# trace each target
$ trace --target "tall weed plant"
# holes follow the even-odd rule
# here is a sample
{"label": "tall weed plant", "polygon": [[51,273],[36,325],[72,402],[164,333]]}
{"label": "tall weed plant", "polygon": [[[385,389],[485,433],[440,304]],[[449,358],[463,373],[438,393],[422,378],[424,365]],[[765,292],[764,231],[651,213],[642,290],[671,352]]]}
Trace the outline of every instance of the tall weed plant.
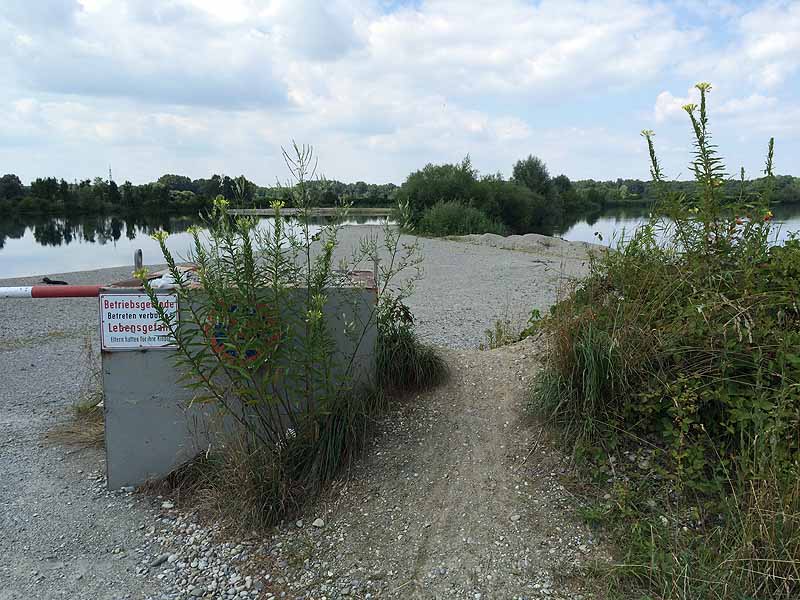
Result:
{"label": "tall weed plant", "polygon": [[800,596],[800,312],[800,242],[795,237],[778,246],[769,205],[773,176],[773,140],[769,141],[765,166],[766,184],[761,195],[745,192],[743,169],[739,174],[742,190],[733,196],[723,193],[728,175],[710,133],[707,102],[712,86],[697,84],[701,103],[684,106],[695,138],[691,167],[696,183],[695,195],[670,192],[656,153],[653,131],[642,132],[649,150],[652,176],[662,195],[650,222],[622,244],[593,261],[590,276],[553,310],[545,325],[549,332],[550,358],[534,389],[534,405],[559,426],[566,441],[587,469],[588,517],[615,532],[621,560],[608,579],[618,595],[635,598],[792,598]]}
{"label": "tall weed plant", "polygon": [[[376,236],[363,238],[347,258],[336,261],[339,237],[348,206],[339,206],[339,215],[318,231],[312,224],[314,202],[309,183],[315,178],[316,162],[312,148],[296,145],[283,155],[292,177],[286,192],[299,212],[295,222],[282,214],[283,202],[273,202],[274,217],[270,227],[259,226],[255,218],[231,215],[223,197],[216,200],[204,234],[197,228],[191,230],[194,245],[189,257],[196,269],[182,269],[166,245],[166,234],[156,234],[181,308],[177,318],[160,308],[156,290],[145,273],[139,273],[161,319],[176,340],[178,366],[184,384],[194,392],[194,401],[213,403],[221,412],[225,450],[218,459],[204,461],[215,472],[204,477],[223,492],[215,495],[217,508],[228,507],[232,516],[250,515],[244,526],[275,524],[310,499],[351,461],[363,445],[374,418],[387,406],[386,377],[380,368],[380,350],[399,342],[394,330],[385,326],[394,316],[384,308],[391,303],[401,305],[419,275],[421,258],[416,244],[402,244],[397,229],[386,224],[382,241]],[[415,342],[404,365],[417,361],[438,375],[444,369],[436,353],[419,343],[412,328],[404,327],[401,335]],[[361,264],[376,264],[382,254],[375,303],[366,300],[354,268]],[[438,381],[440,377],[428,376],[421,382],[416,373],[403,370],[392,375],[391,387],[417,387]],[[377,358],[363,348],[374,330],[378,329]]]}

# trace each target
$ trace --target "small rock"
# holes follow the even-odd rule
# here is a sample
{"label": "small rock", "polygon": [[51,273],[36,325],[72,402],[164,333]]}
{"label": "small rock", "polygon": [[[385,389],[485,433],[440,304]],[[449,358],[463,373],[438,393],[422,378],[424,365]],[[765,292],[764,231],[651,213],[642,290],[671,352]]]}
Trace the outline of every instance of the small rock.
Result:
{"label": "small rock", "polygon": [[302,520],[297,520],[295,524],[297,528],[302,528],[304,523],[303,522]]}
{"label": "small rock", "polygon": [[314,527],[321,528],[325,526],[325,523],[323,519],[319,518],[317,518],[312,524]]}
{"label": "small rock", "polygon": [[149,564],[150,567],[157,567],[166,562],[169,557],[169,554],[163,554],[153,559]]}
{"label": "small rock", "polygon": [[169,501],[164,501],[163,503],[162,501],[161,508],[164,509],[170,509],[174,508],[174,503]]}
{"label": "small rock", "polygon": [[515,514],[510,517],[510,520],[513,522],[517,522],[521,519],[520,515]]}

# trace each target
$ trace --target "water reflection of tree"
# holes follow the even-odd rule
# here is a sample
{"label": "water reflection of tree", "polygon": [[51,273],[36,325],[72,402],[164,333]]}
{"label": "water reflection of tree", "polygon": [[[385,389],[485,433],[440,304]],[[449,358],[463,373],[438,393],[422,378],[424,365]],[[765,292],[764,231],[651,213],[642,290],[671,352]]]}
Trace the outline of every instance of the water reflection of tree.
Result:
{"label": "water reflection of tree", "polygon": [[[4,247],[8,239],[20,239],[30,229],[36,242],[45,246],[59,246],[82,242],[104,244],[110,242],[115,243],[125,236],[129,241],[141,236],[149,236],[160,228],[173,234],[185,232],[191,225],[202,225],[202,220],[197,216],[178,216],[160,213],[113,216],[74,216],[51,218],[40,216],[26,216],[16,215],[0,218],[0,250]],[[538,229],[535,233],[560,236],[582,221],[593,227],[600,219],[611,219],[619,224],[634,220],[646,219],[651,209],[644,206],[613,206],[600,212],[571,214],[565,215],[560,223]],[[775,207],[777,221],[800,218],[800,205]],[[347,222],[364,223],[376,223],[382,220],[371,216],[350,215]],[[321,225],[328,221],[325,217],[316,221]]]}
{"label": "water reflection of tree", "polygon": [[7,239],[19,239],[23,237],[27,228],[26,223],[17,216],[15,216],[5,219],[0,219],[0,250],[4,247]]}
{"label": "water reflection of tree", "polygon": [[0,220],[0,248],[4,247],[7,239],[22,239],[27,229],[31,230],[35,241],[41,245],[55,247],[76,242],[82,242],[102,244],[119,241],[123,235],[130,240],[142,235],[150,235],[160,229],[173,233],[185,232],[190,226],[199,222],[198,217],[178,217],[160,214],[118,217],[94,216],[76,216],[52,218],[32,216],[22,218],[18,215],[7,219]]}

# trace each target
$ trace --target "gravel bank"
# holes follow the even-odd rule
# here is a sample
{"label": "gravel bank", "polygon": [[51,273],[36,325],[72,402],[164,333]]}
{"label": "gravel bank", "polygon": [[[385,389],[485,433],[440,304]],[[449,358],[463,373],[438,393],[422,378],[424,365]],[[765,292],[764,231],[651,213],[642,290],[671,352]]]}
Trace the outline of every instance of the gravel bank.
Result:
{"label": "gravel bank", "polygon": [[[485,338],[485,331],[498,319],[509,319],[515,327],[522,328],[533,308],[544,312],[575,279],[587,272],[588,252],[598,247],[590,244],[566,242],[560,239],[530,234],[530,236],[468,236],[451,240],[402,236],[401,244],[411,244],[418,240],[423,258],[424,278],[416,284],[416,291],[408,302],[416,318],[417,328],[423,339],[433,344],[453,348],[476,348]],[[349,227],[342,236],[339,257],[349,256],[362,237],[377,236],[379,243],[383,241],[383,229],[376,226]],[[499,240],[508,239],[525,251],[505,250]],[[383,262],[388,261],[388,254],[383,251]],[[541,238],[553,243],[546,247]],[[371,264],[361,267],[371,269]]]}
{"label": "gravel bank", "polygon": [[[74,450],[44,442],[46,433],[57,423],[68,419],[88,366],[82,358],[83,338],[97,341],[97,305],[94,299],[0,300],[0,425],[0,562],[0,599],[55,598],[116,600],[125,598],[256,597],[258,590],[240,566],[253,558],[248,545],[218,543],[214,529],[201,527],[156,499],[136,494],[105,492],[103,454],[95,449]],[[425,259],[425,275],[409,302],[424,340],[452,348],[475,348],[496,318],[508,318],[521,325],[532,308],[546,309],[570,280],[586,271],[585,252],[512,251],[483,244],[481,240],[458,241],[420,239],[420,247]],[[127,278],[131,267],[50,275],[74,284],[110,282]],[[361,235],[381,235],[381,228],[362,226],[345,229],[342,252],[355,247]],[[0,280],[0,285],[31,285],[41,277]],[[262,547],[273,558],[282,554],[273,544]],[[413,238],[403,237],[403,243],[413,243]]]}

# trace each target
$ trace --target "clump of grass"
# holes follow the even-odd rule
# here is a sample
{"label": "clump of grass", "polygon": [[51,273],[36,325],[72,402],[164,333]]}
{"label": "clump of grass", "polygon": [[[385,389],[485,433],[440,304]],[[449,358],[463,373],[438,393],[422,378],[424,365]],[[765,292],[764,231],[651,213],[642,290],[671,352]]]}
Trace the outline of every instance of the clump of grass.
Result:
{"label": "clump of grass", "polygon": [[149,482],[146,487],[149,492],[168,495],[179,502],[184,502],[222,520],[229,529],[245,532],[263,530],[297,514],[314,501],[327,484],[345,472],[361,454],[373,428],[389,405],[390,397],[381,391],[364,389],[359,393],[332,403],[325,415],[316,414],[301,430],[292,432],[280,449],[265,447],[258,439],[242,430],[225,436],[221,446],[197,457],[160,480]]}
{"label": "clump of grass", "polygon": [[496,319],[493,328],[485,330],[485,342],[479,343],[479,350],[490,350],[495,349],[512,344],[520,340],[520,333],[515,330],[509,318]]}
{"label": "clump of grass", "polygon": [[103,448],[105,439],[103,403],[104,396],[100,366],[91,336],[84,337],[81,355],[83,378],[78,396],[73,403],[69,420],[58,424],[48,432],[47,438],[54,443],[77,446],[84,448],[90,447]]}
{"label": "clump of grass", "polygon": [[479,344],[479,350],[490,350],[513,344],[538,333],[540,329],[541,321],[541,315],[539,309],[533,309],[530,313],[527,323],[521,330],[512,323],[512,319],[506,315],[502,318],[496,320],[492,328],[485,330],[485,341]]}
{"label": "clump of grass", "polygon": [[656,216],[615,252],[608,252],[591,262],[591,275],[554,309],[545,323],[550,349],[548,363],[534,387],[534,407],[554,422],[581,465],[587,500],[586,518],[605,527],[618,546],[621,562],[606,577],[615,593],[624,597],[675,598],[753,598],[786,599],[800,596],[800,437],[800,311],[796,297],[800,284],[800,240],[775,245],[767,199],[772,179],[772,140],[766,163],[766,196],[723,197],[724,167],[710,139],[706,110],[707,84],[698,84],[702,104],[686,106],[695,136],[696,197],[668,193],[649,132],[644,132],[650,152],[652,177],[664,193]]}
{"label": "clump of grass", "polygon": [[379,311],[378,330],[379,335],[376,360],[378,387],[393,392],[416,391],[436,386],[444,382],[449,375],[447,364],[441,355],[432,347],[421,342],[413,327],[413,316],[408,308],[397,299],[387,298]]}

